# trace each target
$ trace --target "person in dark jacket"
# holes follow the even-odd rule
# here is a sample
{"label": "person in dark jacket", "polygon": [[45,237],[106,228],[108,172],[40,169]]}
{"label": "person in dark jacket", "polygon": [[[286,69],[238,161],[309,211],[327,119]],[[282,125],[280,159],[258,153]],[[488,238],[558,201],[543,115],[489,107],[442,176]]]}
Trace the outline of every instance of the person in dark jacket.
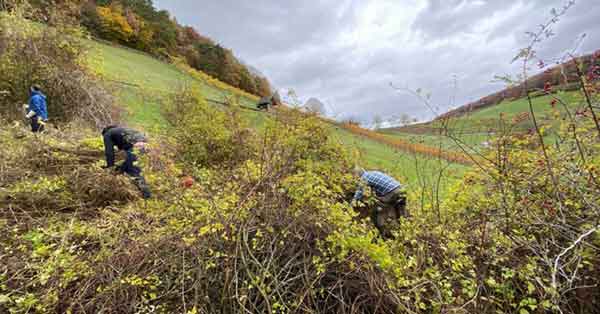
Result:
{"label": "person in dark jacket", "polygon": [[360,179],[361,183],[357,189],[354,196],[354,201],[358,201],[362,200],[364,192],[363,188],[364,184],[373,190],[378,201],[382,204],[384,208],[377,207],[371,211],[371,220],[381,233],[384,234],[384,229],[383,231],[385,217],[392,217],[396,219],[407,216],[406,209],[406,194],[402,185],[396,180],[388,175],[378,171],[366,171],[358,167],[355,172]]}
{"label": "person in dark jacket", "polygon": [[267,111],[272,107],[276,107],[282,104],[281,98],[278,92],[277,92],[272,95],[266,97],[262,97],[257,104],[257,108],[261,110],[265,110]]}
{"label": "person in dark jacket", "polygon": [[28,104],[24,106],[26,117],[31,120],[31,128],[33,133],[38,133],[43,131],[48,120],[47,105],[46,96],[42,93],[41,88],[37,85],[33,85],[30,89],[30,93],[31,95]]}
{"label": "person in dark jacket", "polygon": [[146,139],[143,134],[135,130],[117,126],[108,126],[102,130],[103,139],[105,148],[106,165],[105,168],[115,168],[115,154],[114,149],[115,145],[119,150],[126,152],[126,158],[125,162],[114,169],[121,173],[125,173],[133,178],[135,183],[142,193],[143,197],[147,199],[151,197],[151,192],[142,175],[142,170],[134,164],[136,163],[137,157],[134,152],[134,148],[144,152],[145,150]]}

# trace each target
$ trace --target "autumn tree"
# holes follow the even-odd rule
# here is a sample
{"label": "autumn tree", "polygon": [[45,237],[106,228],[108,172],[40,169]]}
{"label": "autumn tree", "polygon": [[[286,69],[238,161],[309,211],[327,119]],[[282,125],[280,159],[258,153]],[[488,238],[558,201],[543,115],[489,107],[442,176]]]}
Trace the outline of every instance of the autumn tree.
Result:
{"label": "autumn tree", "polygon": [[251,93],[256,94],[262,97],[267,96],[271,88],[266,88],[269,90],[265,93],[263,89],[262,91],[258,88],[264,88],[264,86],[260,86],[256,83],[263,83],[254,79],[254,78],[247,68],[243,66],[240,73],[240,88]]}
{"label": "autumn tree", "polygon": [[269,82],[266,78],[257,76],[256,78],[255,76],[256,88],[256,93],[260,96],[267,96],[271,94],[272,92],[271,87]]}
{"label": "autumn tree", "polygon": [[[192,67],[205,73],[221,81],[250,93],[262,96],[270,95],[271,89],[268,80],[253,74],[246,66],[237,59],[231,50],[225,48],[208,38],[201,35],[192,27],[179,25],[167,11],[155,9],[151,0],[91,0],[87,1],[79,0],[31,0],[33,7],[43,13],[48,8],[61,8],[60,12],[69,12],[68,16],[71,16],[80,21],[94,36],[149,53],[168,60],[170,56],[180,57]],[[47,23],[49,19],[44,14],[39,14],[41,22]],[[7,8],[9,0],[0,0],[3,6]],[[48,10],[52,12],[57,10]]]}

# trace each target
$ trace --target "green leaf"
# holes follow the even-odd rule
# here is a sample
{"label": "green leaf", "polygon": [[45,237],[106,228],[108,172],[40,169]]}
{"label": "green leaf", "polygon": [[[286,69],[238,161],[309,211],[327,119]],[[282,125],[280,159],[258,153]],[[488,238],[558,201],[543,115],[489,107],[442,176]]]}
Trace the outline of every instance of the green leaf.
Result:
{"label": "green leaf", "polygon": [[544,300],[541,304],[543,308],[544,307],[546,309],[550,309],[552,307],[552,303],[548,300]]}
{"label": "green leaf", "polygon": [[534,292],[535,292],[536,288],[534,284],[530,282],[528,282],[527,285],[528,293],[531,294]]}
{"label": "green leaf", "polygon": [[10,300],[9,296],[4,294],[0,294],[0,304],[4,304],[10,302]]}

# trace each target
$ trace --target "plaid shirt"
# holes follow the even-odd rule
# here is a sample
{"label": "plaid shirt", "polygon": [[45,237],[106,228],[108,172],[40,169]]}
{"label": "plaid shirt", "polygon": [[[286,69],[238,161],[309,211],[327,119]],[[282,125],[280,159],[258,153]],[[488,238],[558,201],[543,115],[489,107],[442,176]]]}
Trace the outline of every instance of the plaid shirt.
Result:
{"label": "plaid shirt", "polygon": [[[374,190],[376,197],[382,197],[399,188],[401,184],[391,177],[381,172],[377,171],[367,171],[361,176],[361,180],[367,185]],[[354,200],[361,200],[363,197],[363,188],[361,184],[357,190],[354,196]]]}

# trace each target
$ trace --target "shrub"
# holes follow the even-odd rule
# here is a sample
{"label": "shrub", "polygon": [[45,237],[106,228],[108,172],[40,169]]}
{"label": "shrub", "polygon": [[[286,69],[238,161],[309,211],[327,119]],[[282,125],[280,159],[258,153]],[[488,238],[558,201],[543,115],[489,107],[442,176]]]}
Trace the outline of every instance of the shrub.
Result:
{"label": "shrub", "polygon": [[[20,313],[30,307],[42,312],[223,312],[268,312],[339,313],[364,312],[395,313],[401,306],[388,276],[369,259],[368,248],[385,248],[374,242],[374,233],[369,225],[354,219],[355,214],[345,201],[345,196],[356,184],[349,174],[354,162],[345,149],[330,139],[329,129],[316,118],[291,111],[266,124],[265,131],[255,135],[257,141],[246,146],[247,154],[236,162],[211,160],[210,166],[200,169],[186,157],[176,168],[152,161],[155,166],[145,168],[150,181],[161,181],[165,186],[154,200],[142,206],[138,203],[117,204],[118,210],[97,209],[97,215],[72,216],[50,211],[46,223],[21,217],[15,221],[10,216],[4,217],[20,227],[9,230],[8,224],[0,224],[0,239],[9,246],[24,248],[7,254],[0,273],[9,275],[0,279],[0,308]],[[198,185],[181,186],[171,179],[183,172],[194,174]],[[96,147],[92,140],[84,138],[75,141],[75,147]],[[222,120],[232,114],[225,110],[207,113]],[[209,143],[221,143],[222,135],[216,134],[217,142],[209,138],[214,133],[206,132]],[[71,194],[75,197],[87,196],[86,189],[78,189]],[[66,173],[58,176],[71,181],[72,174]],[[340,252],[340,241],[351,243]],[[36,283],[31,288],[20,290],[28,282]],[[117,183],[103,182],[99,186],[113,186]],[[232,126],[228,131],[235,135],[236,129]],[[85,168],[74,166],[77,173]],[[144,165],[150,165],[151,160],[144,160]]]}
{"label": "shrub", "polygon": [[139,193],[127,178],[102,171],[99,167],[103,158],[102,150],[97,148],[85,148],[93,141],[89,138],[68,138],[63,135],[70,132],[71,128],[65,128],[63,132],[50,131],[45,137],[36,137],[18,128],[2,131],[3,138],[0,149],[3,159],[0,165],[0,199],[0,208],[11,209],[0,214],[1,218],[13,215],[34,217],[52,215],[61,212],[95,213],[99,207],[126,203],[137,199]]}
{"label": "shrub", "polygon": [[251,157],[251,151],[254,144],[252,135],[253,131],[249,129],[241,119],[237,110],[224,110],[208,105],[202,97],[187,89],[183,89],[182,91],[173,95],[165,114],[172,127],[172,137],[177,141],[179,157],[190,165],[201,167],[217,166],[222,167],[232,166]]}
{"label": "shrub", "polygon": [[40,85],[48,98],[48,108],[50,119],[56,123],[64,123],[79,118],[92,123],[99,127],[112,122],[117,116],[111,95],[102,88],[95,79],[87,73],[79,61],[85,56],[85,49],[81,42],[81,31],[77,28],[61,25],[47,27],[32,23],[22,18],[18,8],[12,13],[0,12],[0,47],[3,53],[0,57],[0,90],[7,92],[5,97],[0,98],[0,114],[10,119],[18,119],[22,117],[21,104],[26,103],[29,97],[29,87],[35,84]]}

